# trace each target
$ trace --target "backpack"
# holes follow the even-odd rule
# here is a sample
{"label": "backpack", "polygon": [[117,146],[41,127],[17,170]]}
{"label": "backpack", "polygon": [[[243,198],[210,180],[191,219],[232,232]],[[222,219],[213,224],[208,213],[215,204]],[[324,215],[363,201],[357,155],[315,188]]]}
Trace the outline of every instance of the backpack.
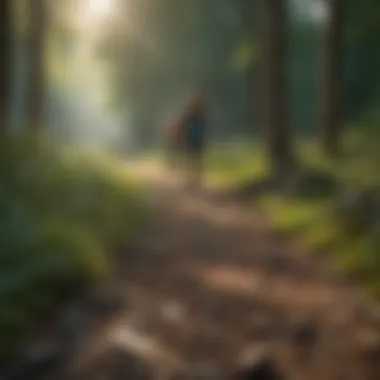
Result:
{"label": "backpack", "polygon": [[204,136],[204,120],[202,116],[203,115],[192,115],[188,118],[187,123],[187,138],[188,142],[191,147],[197,147],[201,145],[202,145]]}

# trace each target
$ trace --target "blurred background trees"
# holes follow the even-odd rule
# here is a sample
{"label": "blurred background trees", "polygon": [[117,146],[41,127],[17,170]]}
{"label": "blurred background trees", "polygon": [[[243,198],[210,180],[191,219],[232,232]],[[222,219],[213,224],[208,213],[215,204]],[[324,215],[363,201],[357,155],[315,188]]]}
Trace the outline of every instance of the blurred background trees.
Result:
{"label": "blurred background trees", "polygon": [[48,31],[46,27],[47,9],[47,3],[43,0],[32,0],[28,2],[29,28],[28,47],[29,73],[27,87],[27,99],[28,105],[27,118],[29,126],[34,133],[43,128],[44,122],[44,102],[45,96],[44,92],[45,86],[45,51],[46,34]]}
{"label": "blurred background trees", "polygon": [[[376,15],[379,6],[375,0],[366,0],[359,5],[354,1],[334,1],[327,3],[321,0],[293,1],[273,1],[273,7],[282,7],[281,13],[272,12],[269,18],[260,18],[263,3],[268,7],[272,2],[219,0],[141,1],[137,4],[129,1],[111,0],[106,11],[99,0],[41,1],[16,0],[12,7],[4,1],[2,15],[13,14],[2,26],[1,48],[10,59],[2,62],[2,100],[10,80],[9,70],[13,70],[13,95],[10,94],[12,114],[17,124],[28,124],[29,128],[39,129],[45,120],[46,133],[59,139],[78,140],[80,133],[89,137],[90,124],[97,124],[99,145],[105,134],[113,141],[118,140],[114,148],[125,150],[129,146],[151,147],[160,145],[161,125],[166,118],[179,113],[187,93],[198,87],[204,92],[209,106],[213,139],[221,141],[242,136],[250,137],[267,136],[271,144],[270,152],[283,150],[289,157],[292,143],[291,132],[319,136],[322,148],[329,155],[339,151],[340,130],[345,125],[376,118],[379,89],[376,70],[380,57],[376,47],[379,30]],[[67,112],[75,107],[86,108],[85,97],[89,107],[103,109],[95,120],[82,111]],[[277,29],[287,30],[276,41]],[[93,13],[84,10],[89,3]],[[22,88],[27,89],[28,95],[22,96]],[[265,26],[263,19],[273,20]],[[273,17],[280,14],[277,23]],[[277,91],[268,91],[274,85]],[[15,58],[14,64],[6,63]],[[269,113],[269,98],[272,106]]]}
{"label": "blurred background trees", "polygon": [[[2,137],[0,153],[0,205],[2,212],[0,239],[4,251],[2,255],[0,308],[7,311],[0,320],[0,355],[33,316],[49,308],[63,288],[73,288],[83,281],[100,277],[108,257],[105,252],[136,233],[141,221],[140,197],[142,190],[134,188],[119,164],[88,157],[82,152],[93,148],[110,153],[149,152],[163,147],[162,126],[165,120],[179,115],[189,92],[198,88],[203,92],[209,113],[211,142],[207,169],[211,172],[217,168],[235,184],[267,172],[268,167],[280,171],[297,168],[296,162],[320,168],[337,184],[334,196],[345,198],[342,202],[351,219],[365,220],[365,234],[356,240],[340,240],[342,235],[335,230],[347,220],[346,215],[337,222],[330,208],[338,202],[330,195],[318,201],[296,197],[272,203],[273,215],[282,217],[282,222],[305,226],[309,220],[312,241],[329,239],[331,250],[340,249],[352,268],[358,268],[378,286],[379,209],[377,203],[365,199],[364,217],[361,208],[362,194],[346,197],[339,192],[368,186],[378,197],[380,77],[377,72],[380,65],[380,0],[118,0],[1,0],[0,5],[0,111],[2,131],[15,135],[16,139]],[[306,182],[288,175],[297,191]],[[316,190],[320,184],[306,177],[307,187]],[[29,144],[30,133],[45,144]],[[302,237],[310,236],[304,227]]]}
{"label": "blurred background trees", "polygon": [[[223,141],[239,136],[256,137],[261,134],[269,136],[272,148],[282,140],[282,149],[289,155],[291,142],[290,131],[307,136],[319,134],[323,148],[329,155],[339,150],[338,141],[342,126],[376,119],[379,85],[375,71],[380,59],[377,47],[377,38],[380,32],[376,15],[379,5],[375,0],[341,2],[337,0],[327,3],[321,0],[293,1],[273,1],[274,7],[282,7],[281,16],[271,29],[287,30],[276,43],[277,33],[262,33],[261,5],[273,2],[219,0],[200,1],[174,0],[132,2],[113,0],[107,13],[102,12],[96,0],[71,0],[64,3],[54,0],[16,1],[11,4],[5,0],[2,4],[1,48],[8,60],[2,60],[2,109],[10,100],[13,119],[17,125],[28,124],[29,128],[40,129],[45,120],[46,133],[61,139],[78,139],[80,133],[88,135],[85,119],[98,125],[97,130],[118,135],[116,147],[139,146],[159,146],[161,137],[160,127],[164,119],[179,112],[187,93],[197,87],[202,89],[208,102],[214,139]],[[102,97],[103,126],[78,112],[66,112],[82,101],[84,88],[88,88],[86,97]],[[265,105],[269,96],[276,110],[270,112]],[[93,1],[91,17],[83,9]],[[272,81],[277,91],[269,91],[268,80]],[[272,70],[283,75],[268,74]],[[14,80],[10,92],[12,70]],[[269,20],[279,13],[272,12]],[[270,31],[270,23],[263,27]],[[98,87],[90,89],[96,82]]]}
{"label": "blurred background trees", "polygon": [[5,1],[1,2],[0,7],[0,56],[2,57],[0,65],[0,121],[2,126],[1,128],[3,132],[6,129],[8,120],[7,115],[7,111],[10,105],[10,96],[9,98],[11,82],[10,80],[11,74],[10,66],[11,68],[12,44],[12,21],[13,17],[11,1]]}

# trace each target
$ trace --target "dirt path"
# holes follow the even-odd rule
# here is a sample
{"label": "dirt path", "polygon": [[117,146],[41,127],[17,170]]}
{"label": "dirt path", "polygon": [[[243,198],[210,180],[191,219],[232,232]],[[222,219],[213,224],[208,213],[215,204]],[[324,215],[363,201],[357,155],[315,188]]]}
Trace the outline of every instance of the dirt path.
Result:
{"label": "dirt path", "polygon": [[[213,195],[180,190],[173,179],[155,168],[139,168],[153,186],[153,194],[157,201],[155,219],[149,236],[135,252],[125,252],[120,263],[118,290],[124,299],[124,309],[114,315],[111,321],[91,335],[84,348],[72,379],[90,379],[95,380],[141,378],[169,379],[173,376],[192,379],[227,379],[236,377],[236,370],[247,347],[252,356],[261,350],[269,357],[271,367],[277,366],[284,379],[299,380],[371,380],[380,379],[380,324],[380,314],[357,294],[347,283],[328,272],[306,254],[290,244],[280,240],[269,228],[261,213],[238,204],[218,201]],[[251,379],[278,379],[259,375]],[[131,355],[146,363],[137,365]],[[152,369],[154,377],[144,371],[148,368]]]}

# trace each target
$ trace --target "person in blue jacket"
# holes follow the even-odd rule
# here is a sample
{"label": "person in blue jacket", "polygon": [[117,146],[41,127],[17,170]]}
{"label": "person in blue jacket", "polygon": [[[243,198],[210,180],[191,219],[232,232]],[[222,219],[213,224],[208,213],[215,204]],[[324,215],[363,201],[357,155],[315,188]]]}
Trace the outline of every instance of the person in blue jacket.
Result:
{"label": "person in blue jacket", "polygon": [[198,95],[191,99],[190,103],[185,113],[183,122],[184,132],[185,154],[186,154],[190,172],[190,183],[194,185],[200,185],[202,178],[205,143],[206,123],[206,113],[204,103],[202,97]]}

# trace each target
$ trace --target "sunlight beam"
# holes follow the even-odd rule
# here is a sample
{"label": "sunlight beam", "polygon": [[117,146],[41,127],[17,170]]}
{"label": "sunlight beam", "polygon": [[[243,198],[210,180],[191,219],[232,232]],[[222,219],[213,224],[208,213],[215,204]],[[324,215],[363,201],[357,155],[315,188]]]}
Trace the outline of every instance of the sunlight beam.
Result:
{"label": "sunlight beam", "polygon": [[112,7],[112,0],[87,0],[88,4],[88,8],[89,12],[93,14],[96,18],[97,16],[101,17],[106,15],[111,11]]}

